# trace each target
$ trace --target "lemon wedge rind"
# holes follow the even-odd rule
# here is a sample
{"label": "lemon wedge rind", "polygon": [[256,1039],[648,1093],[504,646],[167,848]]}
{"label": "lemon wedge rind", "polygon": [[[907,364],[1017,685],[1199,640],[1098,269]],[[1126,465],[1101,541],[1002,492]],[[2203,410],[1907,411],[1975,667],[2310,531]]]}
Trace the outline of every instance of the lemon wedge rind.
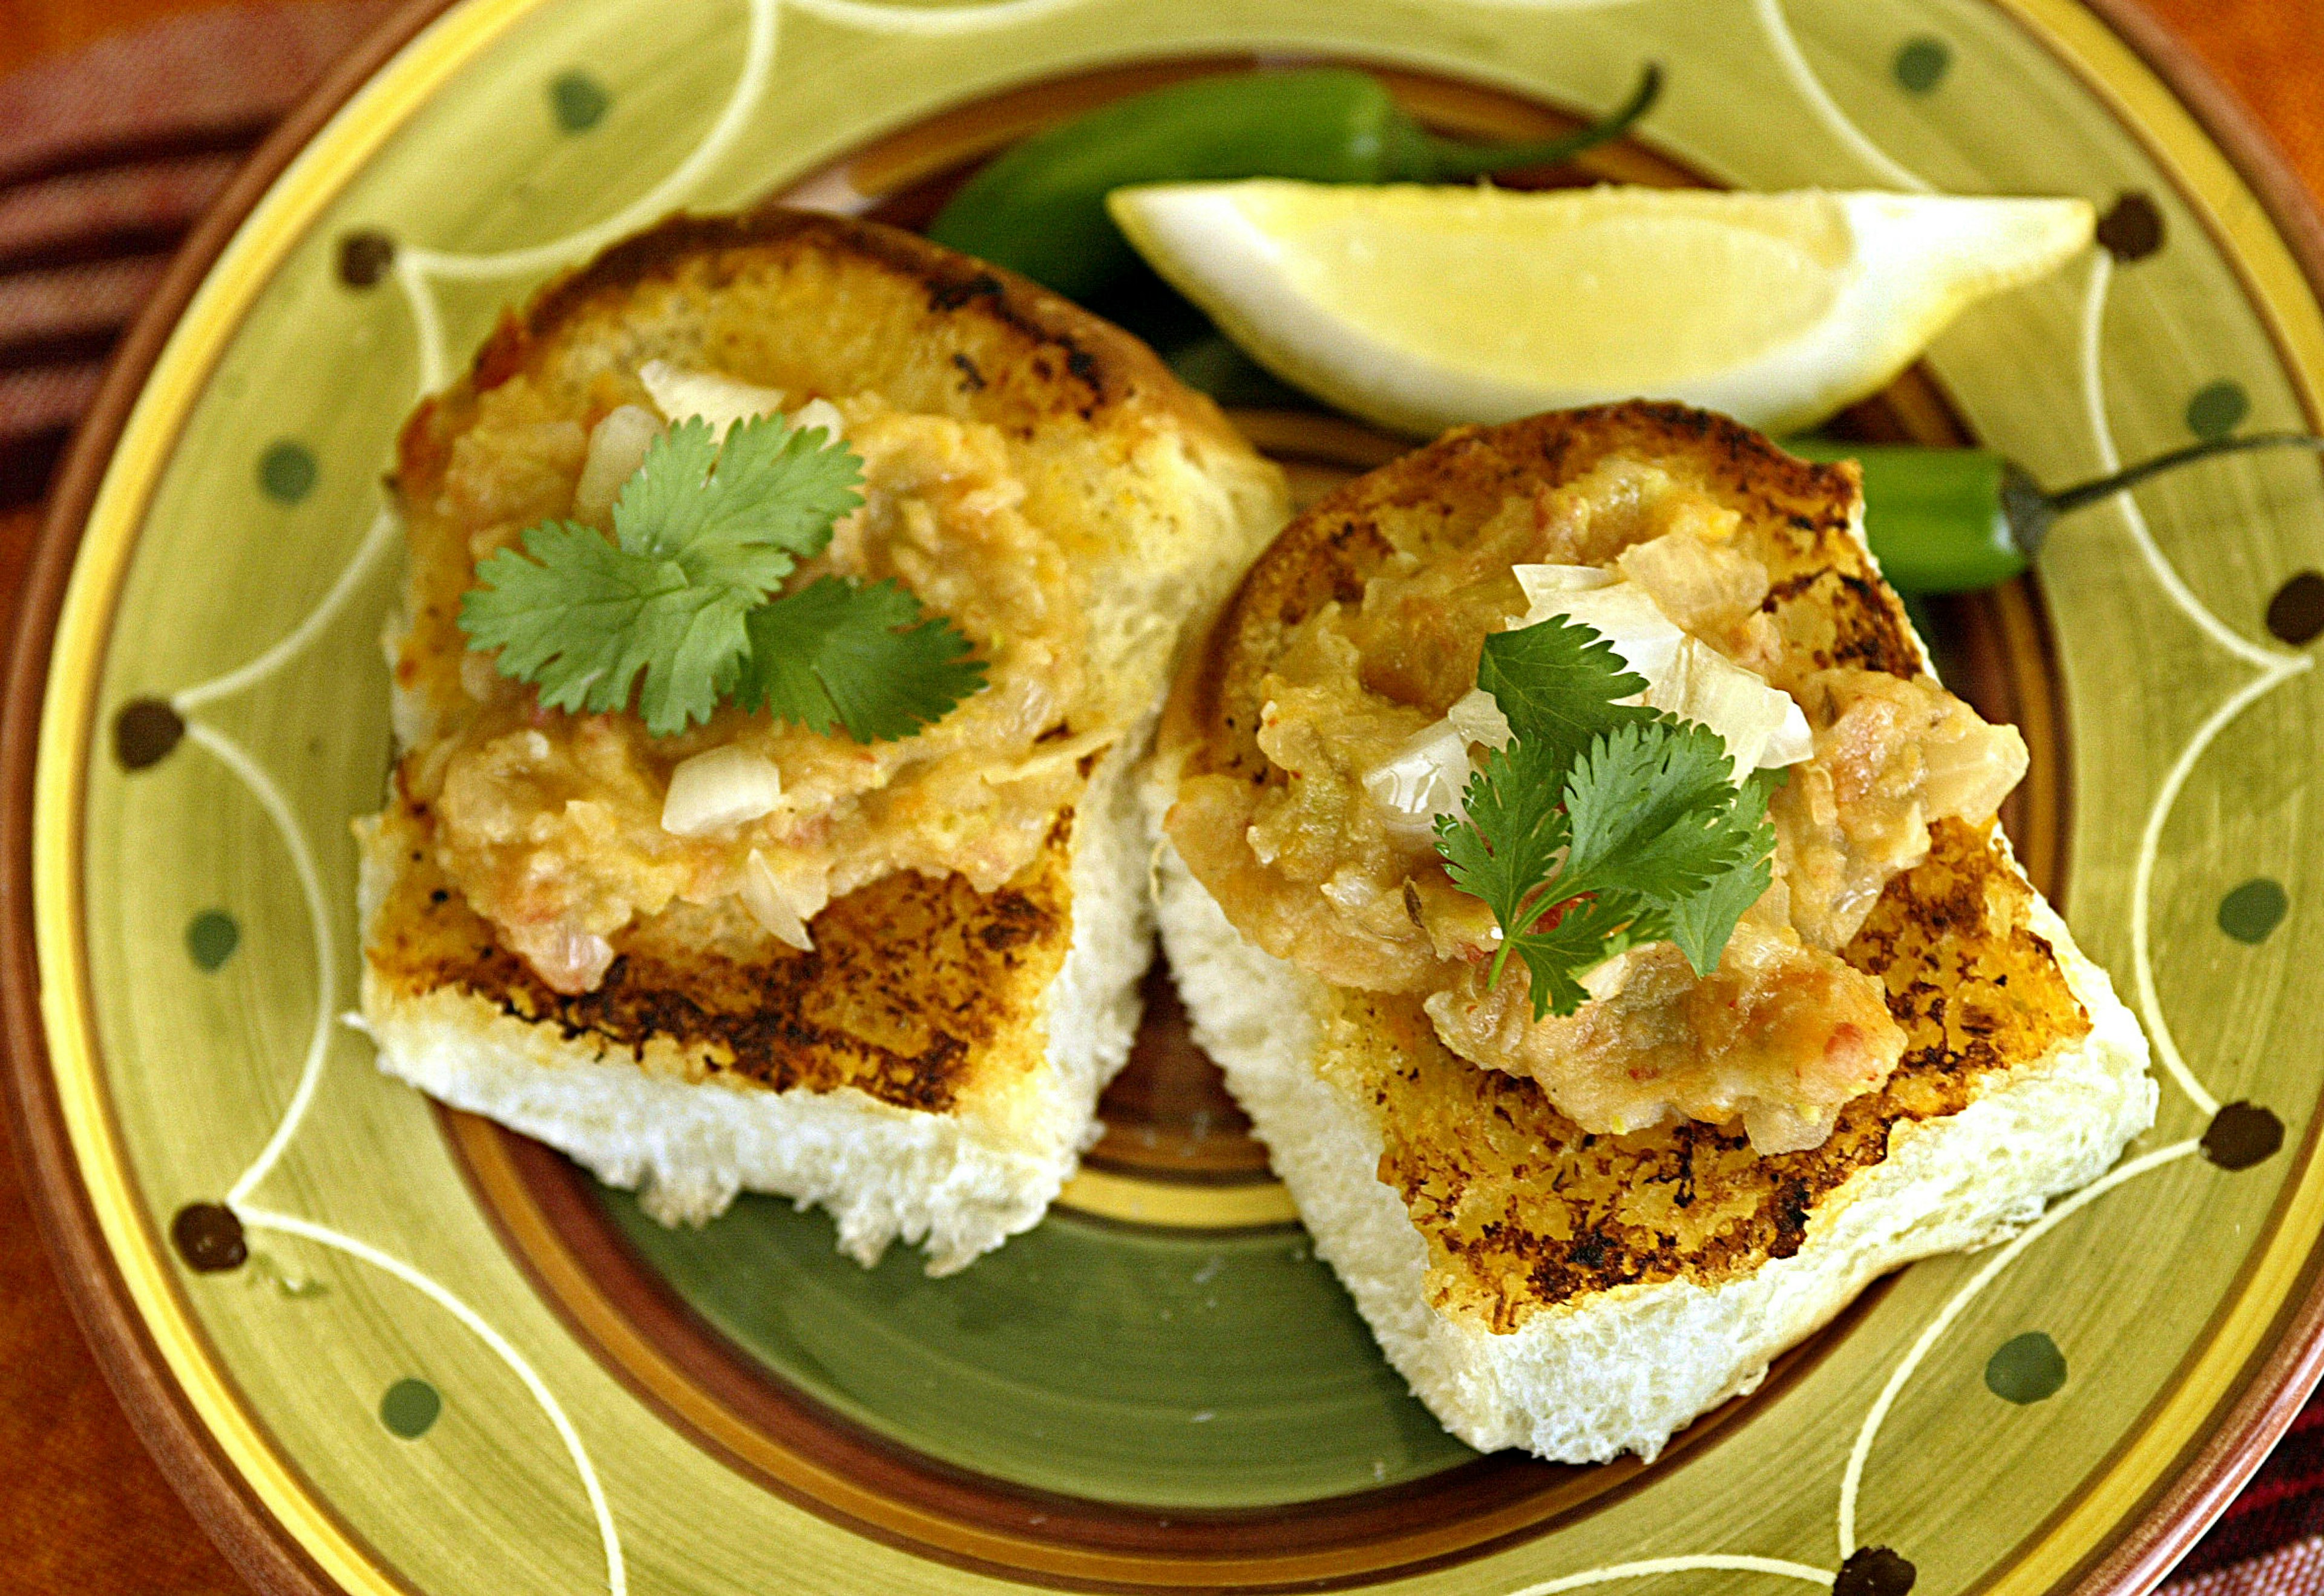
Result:
{"label": "lemon wedge rind", "polygon": [[2096,215],[2086,200],[1812,191],[1770,195],[1613,187],[1544,193],[1414,185],[1370,187],[1255,181],[1146,185],[1116,190],[1108,202],[1117,223],[1154,267],[1263,365],[1340,408],[1380,425],[1414,434],[1637,396],[1683,400],[1776,433],[1805,428],[1888,384],[1969,304],[2045,276],[2089,244]]}

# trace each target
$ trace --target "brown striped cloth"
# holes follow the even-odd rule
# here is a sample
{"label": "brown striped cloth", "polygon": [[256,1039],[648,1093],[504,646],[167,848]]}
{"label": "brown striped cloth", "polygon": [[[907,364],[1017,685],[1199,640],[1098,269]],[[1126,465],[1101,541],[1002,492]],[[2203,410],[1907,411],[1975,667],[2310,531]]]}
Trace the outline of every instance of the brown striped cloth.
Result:
{"label": "brown striped cloth", "polygon": [[[0,512],[36,503],[120,336],[152,291],[171,254],[255,143],[335,60],[388,12],[393,0],[307,0],[220,7],[124,34],[0,80]],[[2305,1596],[2324,1591],[2324,1404],[2310,1405],[2247,1490],[2175,1573],[2165,1596]]]}
{"label": "brown striped cloth", "polygon": [[327,66],[361,39],[390,9],[390,0],[317,0],[302,4],[239,5],[197,13],[110,39],[0,80],[0,512],[38,500],[74,423],[90,401],[112,347],[151,293],[173,251],[262,136],[295,105]]}

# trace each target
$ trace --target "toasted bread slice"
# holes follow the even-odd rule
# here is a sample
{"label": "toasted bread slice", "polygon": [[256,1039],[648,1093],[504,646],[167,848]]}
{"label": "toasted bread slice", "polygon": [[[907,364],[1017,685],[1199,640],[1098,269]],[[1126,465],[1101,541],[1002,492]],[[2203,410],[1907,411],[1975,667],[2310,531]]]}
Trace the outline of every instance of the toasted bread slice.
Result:
{"label": "toasted bread slice", "polygon": [[[1756,1157],[1739,1128],[1683,1121],[1626,1135],[1583,1135],[1530,1080],[1477,1066],[1445,1048],[1416,996],[1337,989],[1256,947],[1166,845],[1158,875],[1162,936],[1198,1041],[1221,1065],[1312,1231],[1394,1364],[1449,1430],[1483,1450],[1514,1446],[1574,1462],[1655,1452],[1697,1413],[1757,1383],[1774,1356],[1830,1320],[1875,1277],[1915,1258],[1989,1242],[2106,1168],[2153,1117],[2156,1095],[2137,1025],[2018,869],[1998,828],[1943,820],[1924,861],[1893,880],[1842,957],[1882,982],[1906,1051],[1885,1088],[1849,1102],[1828,1141],[1809,1151]],[[1351,600],[1393,552],[1457,549],[1511,494],[1571,482],[1617,454],[1658,466],[1743,516],[1738,540],[1770,567],[1769,613],[1797,658],[1909,676],[1926,669],[1926,655],[1863,544],[1855,467],[1807,465],[1730,421],[1674,406],[1628,404],[1460,431],[1347,485],[1298,517],[1253,569],[1173,694],[1147,796],[1157,826],[1182,775],[1265,770],[1254,736],[1267,663],[1289,630],[1326,600]]]}
{"label": "toasted bread slice", "polygon": [[[1038,1220],[1091,1139],[1096,1093],[1127,1055],[1150,942],[1143,844],[1129,773],[1143,754],[1186,619],[1208,614],[1287,512],[1281,475],[1137,340],[1038,288],[898,231],[827,216],[773,210],[741,218],[678,218],[614,248],[504,320],[462,381],[420,407],[402,436],[395,480],[413,550],[406,611],[390,639],[401,754],[385,813],[364,825],[364,1013],[384,1067],[447,1102],[546,1139],[616,1184],[642,1186],[648,1210],[667,1222],[707,1219],[743,1189],[776,1192],[832,1210],[843,1248],[869,1265],[896,1236],[927,1245],[932,1273],[954,1269]],[[1056,809],[1034,858],[994,890],[907,869],[861,884],[812,918],[812,952],[770,937],[733,904],[669,903],[612,936],[616,959],[594,991],[554,991],[469,903],[441,865],[438,816],[420,797],[425,765],[477,704],[456,615],[476,555],[530,521],[567,513],[581,464],[572,442],[617,403],[636,401],[638,367],[656,358],[804,396],[872,396],[900,413],[951,419],[1006,454],[1027,519],[1060,551],[1071,581],[1053,599],[1083,606],[1089,655],[1070,719],[1079,793]]]}

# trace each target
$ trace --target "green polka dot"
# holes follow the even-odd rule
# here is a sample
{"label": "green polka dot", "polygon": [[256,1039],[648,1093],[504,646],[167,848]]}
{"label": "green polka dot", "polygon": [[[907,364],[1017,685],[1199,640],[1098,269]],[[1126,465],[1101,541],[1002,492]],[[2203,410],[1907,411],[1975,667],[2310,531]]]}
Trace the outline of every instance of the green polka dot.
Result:
{"label": "green polka dot", "polygon": [[2235,888],[2221,899],[2217,916],[2218,927],[2227,936],[2245,944],[2256,945],[2264,940],[2284,918],[2289,909],[2288,893],[2277,881],[2257,877]]}
{"label": "green polka dot", "polygon": [[187,948],[195,964],[203,971],[213,972],[221,967],[237,948],[239,940],[239,927],[232,916],[221,910],[211,909],[199,913],[189,923],[185,935]]}
{"label": "green polka dot", "polygon": [[392,1434],[407,1440],[416,1440],[429,1432],[441,1413],[442,1400],[437,1390],[424,1380],[408,1378],[392,1384],[383,1398],[379,1410],[382,1423]]}
{"label": "green polka dot", "polygon": [[598,81],[586,72],[572,70],[560,75],[551,82],[549,92],[553,113],[559,126],[568,133],[586,132],[601,121],[610,107],[612,96]]}
{"label": "green polka dot", "polygon": [[2230,435],[2247,415],[2251,405],[2246,391],[2236,381],[2224,379],[2206,385],[2192,396],[2185,410],[2185,424],[2199,438],[2218,438]]}
{"label": "green polka dot", "polygon": [[1988,1360],[1983,1377],[1988,1388],[1996,1395],[2014,1404],[2026,1405],[2044,1400],[2062,1388],[2068,1376],[2065,1360],[2051,1337],[2042,1332],[2029,1332],[2006,1342]]}
{"label": "green polka dot", "polygon": [[318,465],[312,452],[296,440],[283,439],[270,446],[260,459],[258,474],[262,488],[268,496],[282,503],[297,503],[309,494],[318,476]]}
{"label": "green polka dot", "polygon": [[1892,73],[1900,86],[1911,92],[1923,95],[1934,89],[1946,75],[1951,61],[1950,49],[1940,39],[1921,35],[1906,42],[1899,50],[1892,64]]}

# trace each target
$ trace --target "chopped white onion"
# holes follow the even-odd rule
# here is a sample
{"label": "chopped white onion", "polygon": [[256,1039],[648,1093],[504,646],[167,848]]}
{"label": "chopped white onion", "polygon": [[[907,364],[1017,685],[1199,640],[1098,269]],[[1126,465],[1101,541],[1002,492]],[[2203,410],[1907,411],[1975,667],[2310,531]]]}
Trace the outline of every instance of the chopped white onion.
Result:
{"label": "chopped white onion", "polygon": [[650,445],[663,430],[663,422],[642,406],[622,405],[609,412],[591,432],[583,470],[575,492],[574,512],[584,521],[600,521],[609,514],[623,485],[641,466]]}
{"label": "chopped white onion", "polygon": [[1437,816],[1462,814],[1461,794],[1471,775],[1467,737],[1448,719],[1432,724],[1404,742],[1387,760],[1366,774],[1362,781],[1366,792],[1391,828],[1432,835]]}
{"label": "chopped white onion", "polygon": [[677,836],[696,836],[761,817],[775,807],[781,798],[780,775],[776,766],[762,755],[731,744],[706,752],[681,762],[673,770],[660,821],[664,830]]}
{"label": "chopped white onion", "polygon": [[[1645,693],[1631,700],[1702,724],[1718,733],[1726,744],[1738,779],[1752,770],[1797,764],[1812,754],[1812,740],[1805,717],[1788,694],[1771,687],[1757,674],[1734,662],[1673,623],[1643,586],[1623,579],[1593,588],[1542,592],[1521,623],[1529,625],[1559,616],[1591,626],[1610,644],[1628,669],[1649,683]],[[1521,573],[1559,567],[1518,567]]]}
{"label": "chopped white onion", "polygon": [[1528,626],[1560,616],[1588,625],[1609,643],[1629,670],[1653,683],[1672,672],[1687,635],[1665,615],[1647,593],[1635,583],[1618,582],[1591,590],[1550,592],[1536,602],[1522,623]]}
{"label": "chopped white onion", "polygon": [[768,933],[802,952],[814,950],[807,922],[828,900],[819,872],[811,881],[806,873],[788,874],[777,871],[761,850],[753,848],[746,858],[741,895],[746,909]]}
{"label": "chopped white onion", "polygon": [[1806,730],[1805,719],[1789,696],[1771,687],[1755,673],[1729,660],[1698,639],[1687,638],[1670,673],[1649,686],[1644,700],[1648,706],[1709,727],[1720,736],[1733,762],[1737,779],[1763,765],[1794,763],[1812,752],[1811,745],[1789,758],[1769,759],[1776,738],[1794,719],[1801,733]]}
{"label": "chopped white onion", "polygon": [[1694,531],[1683,530],[1631,546],[1617,558],[1620,574],[1644,586],[1667,615],[1683,624],[1756,610],[1768,589],[1766,569],[1757,560],[1732,548],[1709,543]]}
{"label": "chopped white onion", "polygon": [[1577,981],[1593,1001],[1602,1001],[1619,993],[1627,984],[1638,949],[1632,948],[1602,961],[1580,975]]}
{"label": "chopped white onion", "polygon": [[1759,760],[1759,769],[1781,768],[1802,762],[1811,758],[1814,752],[1813,733],[1797,702],[1788,703],[1784,722],[1772,735]]}
{"label": "chopped white onion", "polygon": [[597,989],[616,955],[611,943],[602,936],[561,922],[549,927],[535,928],[530,935],[512,937],[517,950],[553,991],[574,996]]}
{"label": "chopped white onion", "polygon": [[816,398],[807,401],[787,417],[787,424],[794,430],[822,429],[826,435],[825,447],[835,446],[844,439],[844,419],[835,404],[825,399]]}
{"label": "chopped white onion", "polygon": [[1592,565],[1522,564],[1511,567],[1529,604],[1537,606],[1547,595],[1589,590],[1609,586],[1620,578],[1615,572]]}
{"label": "chopped white onion", "polygon": [[[1754,769],[1793,765],[1812,755],[1812,737],[1804,716],[1790,697],[1675,625],[1643,586],[1597,567],[1536,564],[1513,567],[1532,607],[1517,623],[1525,627],[1559,617],[1587,624],[1610,644],[1628,669],[1647,681],[1647,690],[1629,700],[1706,725],[1726,743],[1737,780]],[[1473,688],[1450,706],[1444,718],[1414,734],[1363,778],[1366,793],[1392,830],[1427,831],[1439,815],[1462,813],[1460,798],[1470,775],[1469,745],[1506,749],[1513,732],[1497,701],[1482,688]],[[1592,974],[1618,989],[1622,972],[1611,963]]]}
{"label": "chopped white onion", "polygon": [[786,396],[780,391],[756,386],[723,374],[680,368],[662,360],[652,360],[641,366],[638,376],[663,416],[672,422],[697,417],[709,422],[722,438],[734,423],[779,412]]}
{"label": "chopped white onion", "polygon": [[1482,688],[1471,688],[1449,708],[1445,721],[1470,742],[1497,750],[1506,748],[1513,735],[1511,727],[1495,698]]}

